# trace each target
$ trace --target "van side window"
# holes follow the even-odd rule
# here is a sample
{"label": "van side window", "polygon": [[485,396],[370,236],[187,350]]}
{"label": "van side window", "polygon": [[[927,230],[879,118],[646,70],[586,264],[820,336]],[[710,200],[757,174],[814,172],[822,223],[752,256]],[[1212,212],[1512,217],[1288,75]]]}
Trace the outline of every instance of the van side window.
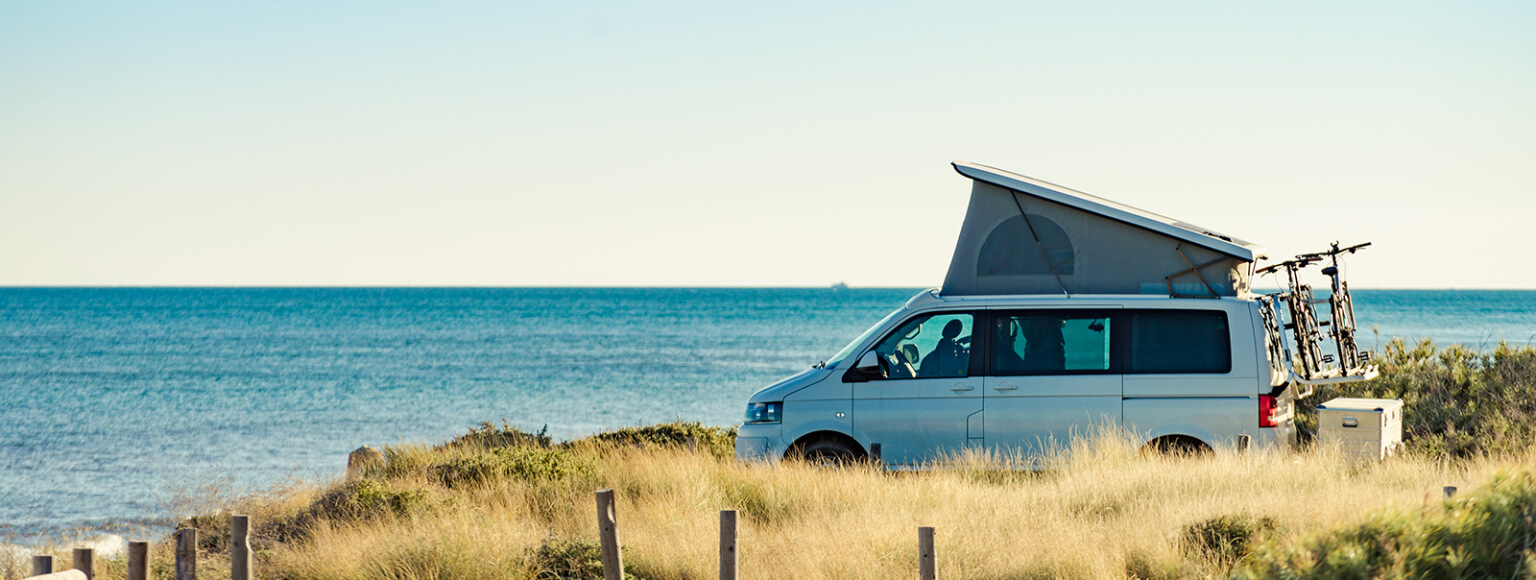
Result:
{"label": "van side window", "polygon": [[1231,369],[1231,347],[1226,313],[1217,311],[1194,311],[1158,310],[1131,313],[1132,333],[1127,373],[1228,373]]}
{"label": "van side window", "polygon": [[999,376],[1067,374],[1094,374],[1108,372],[1111,367],[1110,317],[1098,314],[1044,313],[1016,312],[997,315],[994,319],[992,374]]}
{"label": "van side window", "polygon": [[880,361],[883,379],[895,379],[957,377],[967,377],[970,360],[970,349],[973,317],[968,313],[939,313],[914,318],[904,323],[877,345],[874,350]]}

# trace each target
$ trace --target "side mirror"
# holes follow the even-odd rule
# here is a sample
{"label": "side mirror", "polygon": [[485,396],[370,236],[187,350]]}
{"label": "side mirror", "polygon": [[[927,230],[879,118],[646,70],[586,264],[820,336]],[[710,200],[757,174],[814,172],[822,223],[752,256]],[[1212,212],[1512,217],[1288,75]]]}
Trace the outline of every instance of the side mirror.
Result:
{"label": "side mirror", "polygon": [[868,375],[875,376],[879,376],[880,370],[878,355],[872,351],[868,351],[860,358],[855,366],[855,370]]}
{"label": "side mirror", "polygon": [[875,352],[871,351],[863,354],[854,366],[845,373],[843,382],[865,382],[874,378],[882,378],[883,374],[878,356]]}

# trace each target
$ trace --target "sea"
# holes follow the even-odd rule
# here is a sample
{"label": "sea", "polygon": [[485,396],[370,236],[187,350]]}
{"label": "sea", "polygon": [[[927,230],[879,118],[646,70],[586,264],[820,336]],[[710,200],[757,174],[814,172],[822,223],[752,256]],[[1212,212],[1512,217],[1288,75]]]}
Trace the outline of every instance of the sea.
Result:
{"label": "sea", "polygon": [[[920,290],[808,288],[0,288],[0,542],[25,545],[103,530],[150,537],[188,509],[276,486],[327,481],[343,474],[348,453],[358,447],[441,442],[488,420],[569,439],[612,428],[678,420],[724,426],[739,424],[747,397],[757,389],[820,362]],[[1536,291],[1474,290],[1355,290],[1361,346],[1379,348],[1394,336],[1487,350],[1501,343],[1536,345]]]}

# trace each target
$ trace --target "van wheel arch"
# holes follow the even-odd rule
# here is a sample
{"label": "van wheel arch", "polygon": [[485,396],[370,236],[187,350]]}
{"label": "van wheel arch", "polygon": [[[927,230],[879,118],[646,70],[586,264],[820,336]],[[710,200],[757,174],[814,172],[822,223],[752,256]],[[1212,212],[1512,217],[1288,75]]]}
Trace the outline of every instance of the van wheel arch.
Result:
{"label": "van wheel arch", "polygon": [[1213,453],[1212,446],[1199,439],[1188,435],[1176,434],[1160,436],[1146,443],[1141,449],[1142,453],[1175,456],[1199,457],[1207,456]]}
{"label": "van wheel arch", "polygon": [[821,448],[832,449],[841,448],[846,450],[851,455],[850,459],[856,461],[864,460],[868,455],[865,449],[853,438],[845,434],[834,431],[817,431],[805,435],[796,440],[787,450],[784,459],[795,459],[804,458],[808,451],[814,452]]}

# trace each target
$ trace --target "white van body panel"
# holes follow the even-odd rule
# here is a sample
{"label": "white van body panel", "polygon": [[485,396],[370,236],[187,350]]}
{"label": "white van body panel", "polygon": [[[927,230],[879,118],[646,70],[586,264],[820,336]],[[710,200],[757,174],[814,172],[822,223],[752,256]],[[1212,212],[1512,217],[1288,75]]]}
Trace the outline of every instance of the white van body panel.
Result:
{"label": "white van body panel", "polygon": [[1073,438],[1090,437],[1104,426],[1119,426],[1122,410],[1121,375],[1090,375],[1086,376],[1027,376],[985,377],[986,389],[985,410],[985,447],[991,451],[1009,455],[1021,453],[1027,456],[1045,453],[1066,447]]}
{"label": "white van body panel", "polygon": [[968,442],[968,426],[970,417],[982,410],[981,377],[964,378],[936,378],[857,383],[854,388],[853,417],[859,441],[882,443],[881,457],[886,463],[898,465],[915,465],[934,461],[942,455],[953,455],[962,451]]}
{"label": "white van body panel", "polygon": [[[811,368],[759,390],[749,399],[748,403],[769,402],[782,402],[786,407],[795,409],[795,416],[803,419],[790,424],[794,431],[792,435],[796,437],[802,436],[810,429],[822,428],[846,431],[850,426],[845,422],[819,421],[814,418],[825,416],[837,419],[836,412],[820,413],[816,411],[821,407],[842,405],[843,421],[848,419],[848,385],[839,380],[826,380],[835,375],[831,369]],[[746,424],[739,427],[736,442],[736,455],[743,460],[772,460],[780,457],[789,449],[784,440],[784,423]]]}
{"label": "white van body panel", "polygon": [[[832,370],[821,368],[810,368],[757,391],[748,402],[784,401],[800,391],[819,384],[834,374]],[[846,386],[839,381],[832,381],[836,385],[831,385],[834,390],[846,390]],[[826,397],[809,394],[801,397],[820,398]],[[838,393],[828,393],[835,397]]]}
{"label": "white van body panel", "polygon": [[1127,399],[1124,403],[1124,426],[1139,437],[1138,444],[1145,444],[1161,437],[1172,436],[1192,437],[1214,448],[1231,448],[1242,435],[1256,437],[1258,429],[1258,403],[1255,397],[1192,397]]}
{"label": "white van body panel", "polygon": [[785,401],[783,413],[787,416],[791,414],[803,419],[787,425],[780,430],[782,438],[789,442],[797,441],[811,434],[825,432],[847,434],[853,432],[853,417],[851,401],[845,397],[841,399],[792,399]]}

